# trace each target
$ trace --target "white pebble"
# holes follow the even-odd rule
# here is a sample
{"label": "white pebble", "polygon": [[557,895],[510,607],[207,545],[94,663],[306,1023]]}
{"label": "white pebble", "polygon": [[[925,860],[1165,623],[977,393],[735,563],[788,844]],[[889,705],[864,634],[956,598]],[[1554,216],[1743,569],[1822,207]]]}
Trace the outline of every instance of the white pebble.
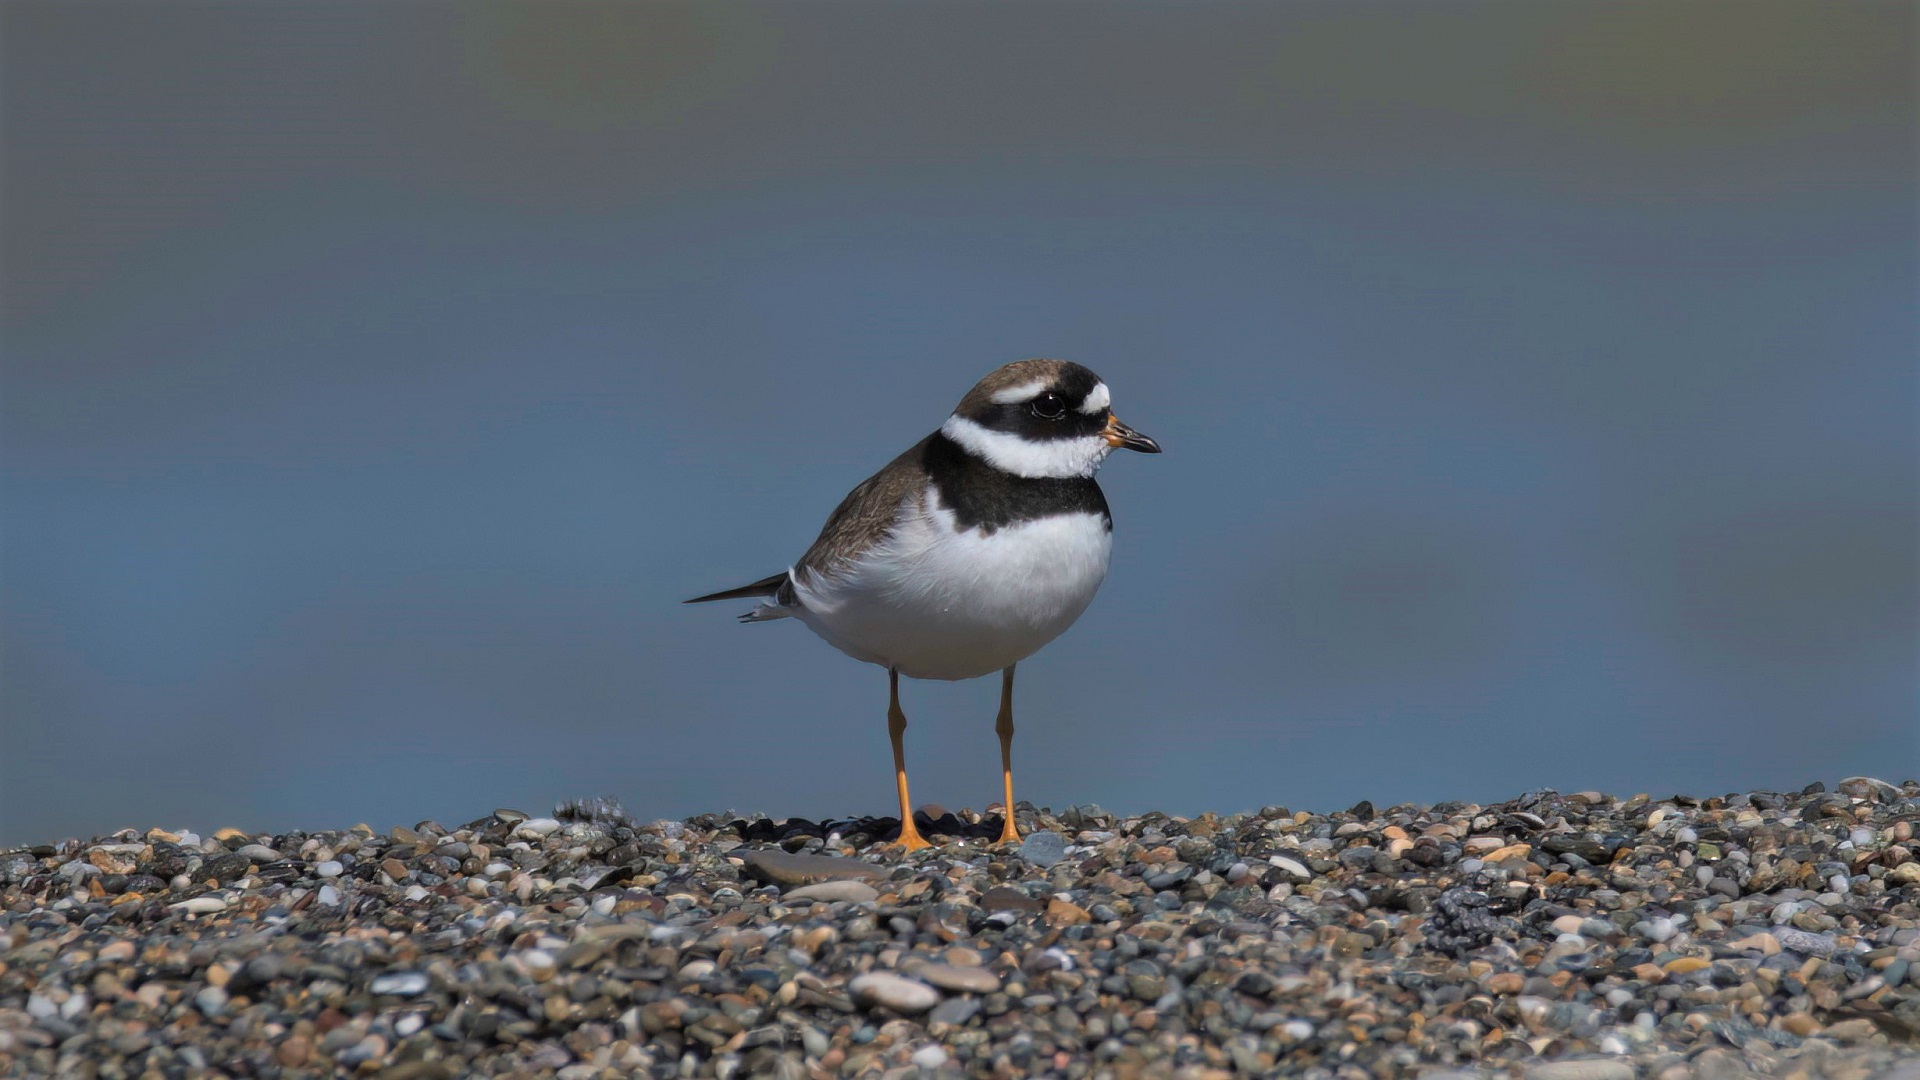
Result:
{"label": "white pebble", "polygon": [[871,1006],[881,1006],[903,1013],[923,1013],[940,1003],[942,995],[932,987],[920,982],[887,972],[869,972],[853,978],[847,985],[855,1000]]}
{"label": "white pebble", "polygon": [[426,992],[430,985],[430,980],[424,973],[408,971],[386,973],[372,979],[368,986],[368,991],[376,995],[413,996]]}
{"label": "white pebble", "polygon": [[327,860],[314,865],[314,871],[320,878],[331,878],[340,876],[344,870],[343,864],[335,860]]}
{"label": "white pebble", "polygon": [[556,962],[550,954],[542,950],[534,949],[526,951],[521,957],[522,963],[529,975],[537,981],[545,981],[552,977],[556,969]]}
{"label": "white pebble", "polygon": [[1312,875],[1308,868],[1299,862],[1286,856],[1274,855],[1269,858],[1270,864],[1298,880],[1303,882],[1311,879]]}
{"label": "white pebble", "polygon": [[559,830],[563,826],[557,820],[550,818],[533,818],[519,824],[509,836],[516,839],[541,839]]}
{"label": "white pebble", "polygon": [[220,896],[202,895],[169,905],[174,909],[189,914],[211,914],[225,910],[228,902]]}
{"label": "white pebble", "polygon": [[331,885],[324,885],[319,889],[316,902],[321,905],[329,907],[338,906],[341,902],[341,897],[338,891]]}
{"label": "white pebble", "polygon": [[943,1047],[937,1044],[930,1044],[914,1052],[911,1056],[911,1062],[915,1065],[925,1069],[938,1069],[947,1063],[948,1055]]}

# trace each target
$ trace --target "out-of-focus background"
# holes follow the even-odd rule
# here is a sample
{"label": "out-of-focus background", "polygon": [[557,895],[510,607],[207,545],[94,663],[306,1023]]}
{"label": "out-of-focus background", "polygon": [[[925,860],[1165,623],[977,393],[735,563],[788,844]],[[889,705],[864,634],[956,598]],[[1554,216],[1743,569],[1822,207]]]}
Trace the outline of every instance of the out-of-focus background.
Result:
{"label": "out-of-focus background", "polygon": [[[1118,414],[1166,444],[1164,457],[1117,456],[1102,474],[1118,529],[1109,584],[1078,627],[1021,668],[1016,769],[1023,799],[1181,812],[1506,797],[1533,788],[1702,793],[1920,772],[1916,647],[1915,8],[1905,3],[686,4],[96,3],[14,0],[0,9],[4,103],[4,574],[0,578],[0,843],[135,826],[383,826],[606,792],[643,817],[728,809],[814,816],[889,812],[884,678],[788,623],[752,627],[676,601],[787,566],[845,490],[930,429],[984,371],[1033,354],[1080,359],[1112,383]],[[995,680],[907,685],[915,796],[955,808],[996,799]]]}

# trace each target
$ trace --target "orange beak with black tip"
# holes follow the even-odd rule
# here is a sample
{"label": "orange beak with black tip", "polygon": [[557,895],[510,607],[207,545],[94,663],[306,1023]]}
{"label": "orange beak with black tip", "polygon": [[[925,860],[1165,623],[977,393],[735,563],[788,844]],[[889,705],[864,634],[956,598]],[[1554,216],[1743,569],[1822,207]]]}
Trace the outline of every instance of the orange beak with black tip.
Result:
{"label": "orange beak with black tip", "polygon": [[1109,421],[1101,433],[1111,447],[1128,449],[1146,453],[1162,453],[1160,445],[1153,439],[1136,431],[1109,413]]}

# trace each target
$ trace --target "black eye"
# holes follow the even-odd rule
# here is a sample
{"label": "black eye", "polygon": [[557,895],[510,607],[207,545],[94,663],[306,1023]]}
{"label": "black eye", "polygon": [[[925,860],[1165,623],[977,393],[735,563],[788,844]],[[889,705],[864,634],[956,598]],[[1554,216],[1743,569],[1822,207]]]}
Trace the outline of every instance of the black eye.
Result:
{"label": "black eye", "polygon": [[1064,400],[1059,394],[1049,391],[1044,393],[1033,399],[1031,407],[1034,414],[1044,419],[1054,420],[1064,416],[1066,409],[1066,404]]}

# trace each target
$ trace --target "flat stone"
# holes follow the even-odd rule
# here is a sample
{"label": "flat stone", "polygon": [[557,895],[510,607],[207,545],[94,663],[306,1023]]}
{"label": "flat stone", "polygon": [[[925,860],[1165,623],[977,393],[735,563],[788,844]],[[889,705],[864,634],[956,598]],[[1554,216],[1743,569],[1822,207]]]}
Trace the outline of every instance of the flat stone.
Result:
{"label": "flat stone", "polygon": [[913,977],[944,990],[985,994],[998,992],[1001,988],[1001,980],[983,967],[964,967],[941,963],[927,963],[911,968],[909,972]]}
{"label": "flat stone", "polygon": [[758,850],[742,853],[744,869],[758,881],[788,886],[802,886],[828,881],[848,880],[877,881],[887,877],[887,871],[882,867],[862,861],[832,856],[793,854],[776,850]]}
{"label": "flat stone", "polygon": [[1527,1067],[1525,1074],[1527,1080],[1634,1080],[1636,1073],[1634,1065],[1629,1061],[1596,1058],[1553,1061],[1534,1064]]}
{"label": "flat stone", "polygon": [[916,1014],[925,1012],[941,1002],[942,996],[939,991],[925,983],[886,972],[870,972],[856,977],[848,983],[848,988],[855,1000],[865,1005],[883,1007],[905,1014]]}
{"label": "flat stone", "polygon": [[862,903],[877,900],[879,894],[875,888],[861,880],[833,880],[794,888],[784,894],[784,899],[792,901],[837,902],[849,902]]}

